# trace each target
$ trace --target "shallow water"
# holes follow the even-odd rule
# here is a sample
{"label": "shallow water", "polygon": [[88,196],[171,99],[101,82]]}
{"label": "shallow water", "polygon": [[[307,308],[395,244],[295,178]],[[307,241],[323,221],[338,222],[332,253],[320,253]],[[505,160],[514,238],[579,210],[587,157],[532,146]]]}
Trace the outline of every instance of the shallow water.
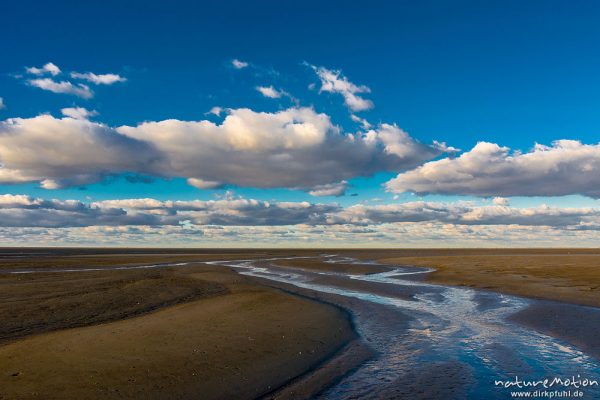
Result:
{"label": "shallow water", "polygon": [[[600,362],[568,344],[506,321],[506,317],[528,306],[533,301],[497,293],[429,284],[413,278],[418,274],[426,273],[431,270],[398,267],[386,272],[364,275],[356,275],[327,272],[312,272],[278,267],[276,259],[266,260],[210,262],[235,268],[242,274],[263,278],[321,292],[353,298],[361,301],[349,303],[359,335],[379,354],[318,397],[324,399],[400,398],[435,398],[504,399],[511,398],[511,391],[535,391],[530,388],[523,389],[495,387],[495,380],[514,380],[517,375],[521,380],[536,381],[546,379],[576,377],[600,380]],[[382,295],[369,290],[369,285],[361,285],[359,290],[349,289],[342,282],[349,279],[381,285],[393,285],[399,293],[408,292],[410,297],[402,296]],[[373,262],[365,263],[351,258],[326,255],[323,261],[377,265]],[[587,399],[600,398],[598,386],[579,388]],[[576,387],[556,385],[547,389],[536,387],[549,392],[568,390],[575,391]],[[328,276],[327,284],[318,283],[321,276]],[[379,312],[387,316],[376,318]]]}

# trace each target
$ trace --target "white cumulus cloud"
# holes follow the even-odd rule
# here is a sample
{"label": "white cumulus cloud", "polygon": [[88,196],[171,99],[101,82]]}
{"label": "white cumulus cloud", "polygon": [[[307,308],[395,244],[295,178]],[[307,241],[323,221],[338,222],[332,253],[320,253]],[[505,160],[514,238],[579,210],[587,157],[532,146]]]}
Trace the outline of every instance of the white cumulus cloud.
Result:
{"label": "white cumulus cloud", "polygon": [[337,126],[333,125],[329,117],[310,108],[293,108],[273,113],[258,112],[248,109],[232,109],[220,125],[207,121],[186,121],[170,120],[144,123],[134,127],[126,126],[117,128],[118,133],[151,144],[170,160],[168,167],[170,176],[180,176],[250,187],[301,187],[310,189],[314,186],[337,182],[357,176],[366,176],[382,170],[396,171],[403,170],[439,155],[439,149],[419,143],[394,125],[384,125],[365,134],[344,134]]}
{"label": "white cumulus cloud", "polygon": [[13,118],[0,122],[0,182],[9,183],[30,181],[39,182],[46,188],[56,188],[100,181],[107,175],[129,171],[135,171],[145,164],[148,171],[152,171],[154,163],[161,157],[149,144],[121,135],[105,125],[83,119],[66,118],[58,119],[46,114],[31,118]]}
{"label": "white cumulus cloud", "polygon": [[61,72],[60,68],[51,62],[49,62],[40,68],[36,67],[27,67],[25,68],[28,73],[35,75],[40,75],[49,74],[53,76],[55,76],[61,73]]}
{"label": "white cumulus cloud", "polygon": [[208,181],[200,179],[194,178],[190,178],[186,180],[188,184],[197,188],[210,190],[211,189],[217,189],[222,187],[223,183],[216,181]]}
{"label": "white cumulus cloud", "polygon": [[93,93],[87,85],[81,84],[74,84],[68,81],[56,81],[50,78],[39,78],[37,79],[32,79],[27,81],[29,85],[48,91],[55,93],[71,94],[86,99],[93,98]]}
{"label": "white cumulus cloud", "polygon": [[275,99],[280,98],[284,95],[287,95],[287,93],[276,89],[272,86],[257,86],[256,90],[266,97]]}
{"label": "white cumulus cloud", "polygon": [[503,206],[507,206],[509,205],[509,201],[507,198],[501,197],[494,197],[492,200],[492,201],[494,205]]}
{"label": "white cumulus cloud", "polygon": [[360,96],[359,94],[370,93],[370,88],[363,85],[357,85],[351,82],[338,70],[332,70],[322,67],[310,66],[315,71],[321,82],[320,92],[338,93],[343,96],[346,106],[351,110],[355,112],[368,110],[374,107],[373,102]]}
{"label": "white cumulus cloud", "polygon": [[98,112],[94,110],[88,110],[82,107],[70,107],[68,108],[62,108],[61,113],[65,116],[70,117],[76,119],[89,119],[90,117],[97,116]]}
{"label": "white cumulus cloud", "polygon": [[318,185],[312,188],[308,193],[313,196],[343,196],[350,185],[349,185],[347,181],[340,181],[342,182],[334,183],[330,184]]}
{"label": "white cumulus cloud", "polygon": [[162,177],[181,177],[190,179],[189,183],[197,187],[203,187],[229,184],[247,187],[273,188],[277,187],[298,188],[315,193],[333,189],[322,185],[335,184],[357,176],[366,176],[382,171],[403,171],[442,154],[438,147],[421,144],[395,125],[383,124],[364,133],[345,133],[330,121],[330,117],[311,108],[294,107],[273,113],[259,112],[248,109],[231,109],[220,124],[206,120],[192,121],[168,120],[142,123],[136,126],[111,127],[88,119],[94,112],[78,108],[69,108],[62,111],[68,118],[59,119],[47,114],[32,118],[13,118],[0,123],[0,182],[40,182],[44,188],[55,188],[96,182],[112,174],[129,173]]}
{"label": "white cumulus cloud", "polygon": [[222,113],[226,111],[226,110],[221,107],[215,106],[205,113],[205,115],[214,115],[218,117],[220,117]]}
{"label": "white cumulus cloud", "polygon": [[125,82],[127,79],[117,74],[110,73],[106,74],[96,74],[91,72],[83,73],[75,72],[71,72],[70,76],[75,79],[79,79],[88,81],[97,85],[111,85],[118,82]]}
{"label": "white cumulus cloud", "polygon": [[502,147],[494,143],[480,142],[471,150],[455,158],[449,158],[429,162],[413,170],[402,173],[387,183],[387,189],[396,192],[404,192],[472,195],[487,197],[500,196],[556,196],[578,194],[600,199],[600,144],[586,144],[572,140],[558,140],[548,146],[537,144],[529,153],[511,152],[508,147]]}
{"label": "white cumulus cloud", "polygon": [[241,69],[245,68],[249,66],[249,63],[247,62],[241,61],[237,59],[233,59],[232,62],[233,67],[237,69]]}

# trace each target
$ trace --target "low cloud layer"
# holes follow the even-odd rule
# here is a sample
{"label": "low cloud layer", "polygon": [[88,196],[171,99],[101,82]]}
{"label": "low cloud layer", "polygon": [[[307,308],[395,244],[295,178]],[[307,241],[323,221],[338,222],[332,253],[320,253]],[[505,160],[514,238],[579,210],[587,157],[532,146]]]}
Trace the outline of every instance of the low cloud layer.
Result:
{"label": "low cloud layer", "polygon": [[63,109],[64,113],[70,117],[60,119],[45,114],[34,118],[15,118],[0,122],[0,183],[39,182],[46,188],[55,188],[99,182],[109,175],[129,172],[162,177],[185,177],[196,187],[215,187],[225,184],[264,188],[283,187],[322,190],[322,185],[335,184],[357,176],[367,176],[380,171],[399,171],[414,167],[441,154],[445,150],[437,145],[428,146],[418,142],[394,125],[383,124],[364,133],[346,134],[333,124],[328,116],[308,108],[294,107],[274,113],[255,112],[249,109],[228,110],[228,114],[220,125],[207,120],[195,121],[165,120],[115,128],[85,119],[92,112],[79,108]]}
{"label": "low cloud layer", "polygon": [[600,237],[600,230],[567,230],[544,226],[492,225],[458,225],[423,222],[407,224],[387,224],[375,227],[361,227],[345,225],[325,226],[297,225],[293,227],[285,226],[192,226],[185,225],[147,226],[97,226],[54,228],[26,227],[16,228],[0,228],[0,238],[5,245],[21,246],[25,243],[30,245],[45,246],[49,243],[73,246],[125,245],[136,246],[213,247],[303,247],[313,248],[324,247],[388,247],[399,248],[430,247],[513,246],[517,243],[524,243],[528,246],[544,247],[557,246],[596,246]]}
{"label": "low cloud layer", "polygon": [[153,199],[141,199],[111,200],[89,203],[73,200],[47,200],[21,195],[0,195],[0,227],[44,227],[48,228],[94,226],[155,226],[188,224],[199,225],[250,226],[270,226],[325,223],[325,215],[339,209],[337,205],[313,204],[306,202],[269,202],[250,199],[234,198],[205,201],[201,200],[183,201],[161,201]]}
{"label": "low cloud layer", "polygon": [[387,183],[387,188],[394,192],[414,192],[420,194],[459,194],[489,197],[496,196],[556,196],[578,194],[600,199],[600,144],[587,145],[575,140],[558,140],[547,146],[537,144],[529,153],[511,152],[509,148],[492,143],[480,142],[470,151],[464,153],[456,158],[450,158],[429,162],[411,171],[402,173]]}
{"label": "low cloud layer", "polygon": [[164,201],[149,198],[139,199],[110,200],[87,203],[76,200],[48,200],[22,195],[0,195],[0,227],[44,227],[49,228],[95,226],[175,226],[184,225],[205,226],[209,225],[224,226],[352,226],[361,231],[366,227],[377,230],[382,225],[411,223],[435,223],[466,226],[493,225],[543,226],[571,230],[600,230],[600,208],[560,208],[544,206],[524,208],[493,205],[480,206],[460,203],[416,202],[370,206],[357,205],[344,208],[336,204],[318,204],[306,202],[274,202],[232,197],[216,200]]}
{"label": "low cloud layer", "polygon": [[538,207],[526,208],[516,208],[502,205],[476,206],[469,204],[459,203],[428,202],[420,201],[416,202],[370,206],[358,205],[349,207],[328,217],[328,223],[335,224],[371,225],[389,223],[420,222],[434,222],[464,225],[512,225],[535,226],[575,227],[581,223],[600,220],[600,209],[590,208],[556,208],[543,205]]}

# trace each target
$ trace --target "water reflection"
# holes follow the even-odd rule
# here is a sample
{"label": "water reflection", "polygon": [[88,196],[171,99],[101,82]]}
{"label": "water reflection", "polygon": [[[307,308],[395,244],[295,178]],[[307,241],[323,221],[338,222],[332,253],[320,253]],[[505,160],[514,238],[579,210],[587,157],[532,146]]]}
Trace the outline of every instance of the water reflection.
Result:
{"label": "water reflection", "polygon": [[[517,375],[532,378],[583,376],[595,379],[600,378],[600,367],[598,361],[575,348],[552,338],[507,322],[505,318],[527,306],[532,300],[490,292],[481,292],[466,288],[448,287],[430,284],[410,278],[432,270],[399,267],[383,272],[364,275],[322,271],[314,272],[278,267],[276,259],[258,261],[254,260],[210,262],[235,268],[243,274],[264,278],[322,292],[354,298],[363,302],[349,304],[359,333],[379,355],[322,394],[321,399],[385,398],[392,393],[394,397],[429,398],[433,397],[444,398],[502,399],[510,398],[510,390],[494,388],[494,380],[513,378]],[[333,255],[323,255],[323,262],[330,263],[379,264]],[[369,285],[389,285],[398,290],[399,296],[382,295],[381,291],[371,290]],[[419,381],[425,378],[431,380],[430,385],[441,385],[442,389],[434,391],[419,387],[428,383]],[[600,394],[596,387],[585,391],[585,398],[597,398]],[[366,283],[358,288],[349,287],[345,282],[349,279]],[[328,276],[327,284],[321,283],[317,277]],[[408,316],[408,327],[401,326]],[[411,296],[401,296],[404,291]]]}

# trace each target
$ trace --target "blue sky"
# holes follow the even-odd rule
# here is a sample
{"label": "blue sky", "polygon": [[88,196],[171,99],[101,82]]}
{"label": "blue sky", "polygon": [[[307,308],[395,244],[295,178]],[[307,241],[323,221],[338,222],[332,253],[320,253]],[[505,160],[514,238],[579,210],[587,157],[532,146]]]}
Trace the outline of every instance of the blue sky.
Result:
{"label": "blue sky", "polygon": [[[527,236],[540,245],[595,244],[600,177],[600,113],[600,25],[600,3],[592,1],[463,1],[389,2],[307,1],[297,4],[272,1],[175,2],[21,2],[0,4],[3,15],[0,72],[0,121],[0,195],[5,195],[4,213],[22,213],[22,220],[0,224],[7,237],[17,237],[17,244],[83,244],[96,243],[154,245],[156,231],[176,228],[171,245],[211,245],[221,238],[206,226],[228,229],[228,244],[277,245],[326,243],[333,245],[396,245],[398,238],[413,234],[410,245],[437,246],[468,245],[479,246],[516,245]],[[64,213],[64,201],[78,201],[87,213],[108,209],[101,201],[141,199],[164,201],[266,201],[272,203],[334,204],[340,209],[324,211],[323,220],[259,218],[249,209],[243,220],[223,221],[222,214],[240,214],[239,205],[221,204],[219,211],[177,210],[163,203],[150,214],[176,213],[180,220],[143,220],[147,207],[112,204],[127,215],[141,216],[133,222],[128,220],[35,223],[34,207],[45,216]],[[289,123],[311,130],[321,114],[329,120],[318,139],[296,131],[297,137],[285,137]],[[438,236],[422,236],[426,225],[472,231]],[[47,87],[60,82],[88,90],[90,94],[56,93]],[[223,136],[239,145],[234,152],[207,150]],[[77,143],[62,134],[67,124],[77,137],[108,129],[114,144],[97,132]],[[206,120],[217,126],[210,134],[184,124]],[[233,121],[244,108],[253,114],[240,117],[243,125],[219,128],[229,117]],[[77,119],[60,110],[82,108],[97,114]],[[54,200],[59,203],[39,208],[13,200],[21,194],[31,203]],[[445,204],[446,217],[431,217],[430,204]],[[85,73],[118,77],[117,81],[97,83]],[[369,103],[362,108],[344,101],[349,94]],[[355,226],[368,226],[374,232],[347,234]],[[563,219],[532,222],[531,214]],[[266,232],[274,226],[289,226],[287,233]],[[406,208],[420,207],[421,214],[408,218]],[[361,138],[360,145],[343,142],[351,134]],[[188,179],[217,182],[212,185],[190,185]],[[579,216],[564,221],[565,211],[577,209]],[[268,98],[256,88],[272,88],[276,94]],[[265,231],[259,235],[243,236],[250,227]],[[377,147],[366,149],[370,130]],[[61,72],[40,69],[49,62]],[[154,127],[138,128],[144,121],[157,123]],[[218,115],[208,114],[216,106],[225,110]],[[208,135],[188,143],[188,135]],[[494,143],[495,147],[474,147],[480,142]],[[326,82],[325,73],[333,73],[336,80]],[[85,159],[86,154],[98,154],[98,160]],[[352,119],[369,121],[369,129]],[[385,217],[370,214],[387,209]],[[327,226],[328,235],[314,229]],[[335,85],[352,85],[349,92]],[[515,213],[524,219],[512,224]],[[283,124],[271,132],[275,120]],[[284,153],[288,162],[276,161]],[[38,119],[45,113],[53,120]],[[449,150],[433,143],[444,142]],[[190,235],[190,228],[203,235]]]}

